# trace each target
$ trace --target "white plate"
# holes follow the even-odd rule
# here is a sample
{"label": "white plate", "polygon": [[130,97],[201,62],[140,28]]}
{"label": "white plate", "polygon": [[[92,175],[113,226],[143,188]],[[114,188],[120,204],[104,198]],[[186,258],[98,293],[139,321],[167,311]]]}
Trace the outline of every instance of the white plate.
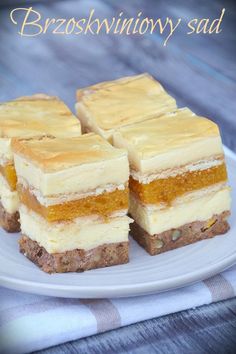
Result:
{"label": "white plate", "polygon": [[82,273],[75,273],[48,275],[41,271],[32,263],[19,253],[17,243],[18,235],[7,234],[1,230],[0,235],[0,285],[16,290],[50,296],[78,298],[100,298],[133,296],[169,290],[205,279],[219,272],[236,263],[236,225],[235,221],[236,209],[236,189],[233,185],[236,171],[236,161],[235,156],[227,152],[227,161],[230,183],[233,188],[232,194],[233,200],[232,215],[230,219],[231,229],[226,235],[203,241],[156,256],[150,256],[133,241],[131,241],[130,260],[129,264],[89,271]]}

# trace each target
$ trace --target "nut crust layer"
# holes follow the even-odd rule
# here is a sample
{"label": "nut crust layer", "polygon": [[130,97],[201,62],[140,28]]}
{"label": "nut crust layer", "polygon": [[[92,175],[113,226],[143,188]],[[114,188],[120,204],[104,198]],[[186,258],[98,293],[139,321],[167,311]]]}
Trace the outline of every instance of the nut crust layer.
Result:
{"label": "nut crust layer", "polygon": [[135,222],[130,225],[131,229],[131,235],[138,243],[141,246],[151,255],[155,255],[174,249],[190,244],[194,243],[201,240],[211,238],[217,235],[220,235],[226,233],[230,227],[227,221],[228,216],[230,215],[230,211],[225,211],[219,215],[215,215],[210,219],[206,221],[197,221],[183,225],[177,229],[172,229],[158,234],[152,235],[149,234],[144,230]]}
{"label": "nut crust layer", "polygon": [[1,203],[0,204],[0,223],[1,227],[7,231],[7,232],[12,233],[19,232],[20,230],[19,213],[18,211],[12,214],[8,213],[5,209]]}
{"label": "nut crust layer", "polygon": [[87,270],[106,267],[126,263],[129,261],[128,250],[128,242],[124,242],[108,244],[105,244],[87,251],[80,249],[78,249],[61,253],[50,254],[35,241],[24,235],[22,235],[19,241],[20,248],[20,252],[42,269],[45,273],[54,273],[77,272],[82,272]]}

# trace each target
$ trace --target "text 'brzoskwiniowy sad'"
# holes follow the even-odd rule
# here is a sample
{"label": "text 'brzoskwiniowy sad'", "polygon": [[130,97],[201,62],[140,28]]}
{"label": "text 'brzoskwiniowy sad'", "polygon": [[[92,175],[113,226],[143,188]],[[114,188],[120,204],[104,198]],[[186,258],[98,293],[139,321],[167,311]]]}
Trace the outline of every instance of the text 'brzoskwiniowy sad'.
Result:
{"label": "text 'brzoskwiniowy sad'", "polygon": [[97,17],[95,9],[90,10],[88,17],[78,18],[74,17],[70,18],[54,18],[44,17],[43,13],[36,10],[31,7],[26,8],[15,8],[10,13],[10,18],[13,24],[17,26],[17,33],[22,36],[33,37],[50,33],[56,35],[84,35],[88,34],[95,35],[103,34],[124,35],[137,35],[156,34],[163,37],[163,45],[165,46],[174,33],[182,26],[186,28],[186,35],[197,34],[216,34],[220,33],[223,19],[225,12],[225,8],[222,9],[219,17],[214,19],[206,18],[193,18],[188,20],[180,18],[155,18],[145,17],[141,10],[136,17],[128,18],[122,11],[116,16],[109,18],[105,18]]}

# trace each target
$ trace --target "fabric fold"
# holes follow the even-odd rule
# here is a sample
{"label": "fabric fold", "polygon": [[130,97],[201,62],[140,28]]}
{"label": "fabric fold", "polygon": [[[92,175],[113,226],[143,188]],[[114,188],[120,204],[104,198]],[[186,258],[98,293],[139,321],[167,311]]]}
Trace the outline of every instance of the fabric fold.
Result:
{"label": "fabric fold", "polygon": [[220,274],[203,281],[178,289],[157,294],[129,298],[105,299],[92,299],[94,300],[53,298],[22,293],[6,289],[0,287],[0,353],[20,354],[40,350],[56,345],[86,337],[131,324],[208,304],[234,297],[236,293],[236,266]]}

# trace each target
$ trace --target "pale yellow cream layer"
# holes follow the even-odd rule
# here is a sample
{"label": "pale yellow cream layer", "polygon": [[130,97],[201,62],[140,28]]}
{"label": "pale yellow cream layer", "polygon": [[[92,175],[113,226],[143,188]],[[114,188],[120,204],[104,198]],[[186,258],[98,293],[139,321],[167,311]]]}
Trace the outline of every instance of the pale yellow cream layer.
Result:
{"label": "pale yellow cream layer", "polygon": [[69,251],[79,249],[89,250],[107,243],[126,242],[128,241],[129,226],[131,219],[126,216],[110,218],[108,223],[104,223],[98,219],[84,218],[79,218],[69,223],[48,223],[44,218],[22,206],[20,208],[20,217],[22,233],[26,235],[33,240],[38,242],[40,246],[44,247],[48,253],[53,253]]}
{"label": "pale yellow cream layer", "polygon": [[0,138],[0,163],[1,165],[8,164],[13,162],[13,155],[11,147],[11,139],[9,138]]}
{"label": "pale yellow cream layer", "polygon": [[15,166],[18,178],[25,180],[27,184],[40,192],[41,196],[54,196],[58,194],[71,193],[83,193],[105,187],[109,185],[117,186],[127,184],[129,177],[129,165],[126,151],[115,148],[99,136],[94,134],[87,134],[79,138],[63,139],[51,139],[24,141],[17,141],[13,143],[14,156]]}
{"label": "pale yellow cream layer", "polygon": [[182,203],[179,202],[171,207],[162,209],[155,208],[151,208],[140,203],[131,194],[130,201],[130,209],[129,211],[133,219],[146,231],[152,235],[160,233],[171,229],[180,227],[183,225],[196,221],[204,221],[210,219],[215,214],[219,214],[225,211],[229,211],[231,202],[230,193],[229,188],[225,187],[222,189],[212,193],[203,194],[201,198],[197,198],[186,200]]}
{"label": "pale yellow cream layer", "polygon": [[19,197],[17,191],[11,191],[9,187],[7,182],[4,177],[0,174],[0,199],[1,203],[6,211],[10,214],[11,214],[15,213],[18,209],[19,205]]}
{"label": "pale yellow cream layer", "polygon": [[97,84],[77,91],[77,102],[76,106],[77,114],[81,122],[83,130],[87,132],[92,131],[97,133],[110,140],[113,132],[116,128],[148,119],[153,116],[157,117],[167,112],[170,112],[176,109],[176,102],[163,88],[160,83],[148,74],[136,75],[138,76],[125,77],[121,79]]}
{"label": "pale yellow cream layer", "polygon": [[207,159],[213,156],[219,156],[223,154],[221,139],[217,125],[213,122],[205,118],[194,115],[188,108],[178,110],[170,115],[165,115],[158,119],[153,119],[140,123],[121,128],[114,135],[113,140],[114,146],[127,149],[128,152],[131,169],[139,172],[144,175],[150,173],[150,174],[167,169],[185,165],[197,161]]}

